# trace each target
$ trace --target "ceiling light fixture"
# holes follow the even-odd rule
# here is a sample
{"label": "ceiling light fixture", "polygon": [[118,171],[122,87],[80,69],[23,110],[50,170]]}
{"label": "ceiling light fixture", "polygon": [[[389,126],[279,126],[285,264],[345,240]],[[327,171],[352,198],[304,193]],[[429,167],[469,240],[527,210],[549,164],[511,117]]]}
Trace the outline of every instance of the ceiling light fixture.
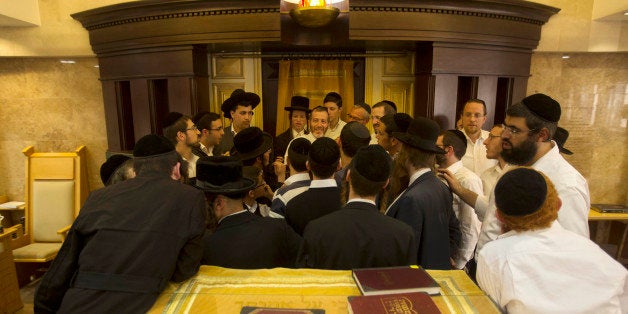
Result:
{"label": "ceiling light fixture", "polygon": [[318,28],[327,25],[336,19],[340,13],[338,8],[332,6],[324,0],[301,0],[296,8],[290,10],[290,16],[300,25],[309,28]]}

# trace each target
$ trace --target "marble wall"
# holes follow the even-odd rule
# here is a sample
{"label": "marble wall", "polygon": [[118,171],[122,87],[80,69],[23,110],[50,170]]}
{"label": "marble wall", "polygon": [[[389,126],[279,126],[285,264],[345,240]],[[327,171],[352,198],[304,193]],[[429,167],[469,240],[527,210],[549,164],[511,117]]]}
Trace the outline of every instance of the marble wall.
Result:
{"label": "marble wall", "polygon": [[24,200],[25,156],[20,152],[26,147],[32,145],[36,152],[63,151],[74,151],[79,145],[85,145],[87,149],[87,160],[89,185],[92,190],[102,186],[99,175],[99,165],[104,162],[107,143],[101,86],[96,58],[73,58],[76,64],[62,64],[58,58],[0,58],[0,125],[2,129],[0,133],[0,170],[0,195],[6,194],[13,200]]}
{"label": "marble wall", "polygon": [[575,153],[564,157],[588,179],[592,203],[619,203],[628,204],[627,188],[628,176],[628,142],[627,131],[628,109],[628,53],[551,53],[535,52],[532,57],[531,74],[528,85],[528,94],[539,92],[547,94],[556,99],[562,105],[562,113],[559,125],[570,131],[570,136],[565,146]]}

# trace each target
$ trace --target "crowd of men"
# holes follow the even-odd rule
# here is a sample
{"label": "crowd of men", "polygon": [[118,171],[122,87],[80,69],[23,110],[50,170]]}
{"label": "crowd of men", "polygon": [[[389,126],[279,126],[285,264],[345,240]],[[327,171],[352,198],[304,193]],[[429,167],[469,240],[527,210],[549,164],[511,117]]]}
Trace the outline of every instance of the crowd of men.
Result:
{"label": "crowd of men", "polygon": [[[261,102],[258,95],[238,89],[220,106],[224,117],[232,121],[225,128],[218,113],[200,112],[193,117],[172,111],[163,119],[163,135],[146,135],[136,143],[132,158],[114,154],[101,166],[101,177],[106,187],[90,194],[51,268],[44,276],[35,296],[35,312],[140,312],[148,310],[168,281],[182,281],[194,275],[201,264],[243,269],[293,267],[351,270],[356,268],[419,265],[428,269],[464,269],[501,308],[511,312],[628,312],[628,271],[589,240],[587,217],[590,205],[589,190],[585,178],[561,156],[568,133],[557,126],[562,111],[558,102],[545,94],[534,94],[509,107],[504,122],[484,131],[488,111],[481,99],[470,99],[462,109],[459,129],[443,130],[431,119],[398,113],[395,103],[385,100],[372,106],[362,103],[354,105],[343,122],[341,94],[330,92],[319,106],[311,108],[309,98],[295,95],[287,108],[291,127],[275,137],[251,125],[253,110]],[[373,133],[366,127],[371,121]]]}

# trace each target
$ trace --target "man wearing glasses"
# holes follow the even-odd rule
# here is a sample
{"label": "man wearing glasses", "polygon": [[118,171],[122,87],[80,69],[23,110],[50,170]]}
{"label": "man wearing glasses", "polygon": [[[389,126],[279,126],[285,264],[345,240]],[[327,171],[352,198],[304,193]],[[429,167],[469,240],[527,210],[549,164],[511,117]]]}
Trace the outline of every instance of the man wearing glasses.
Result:
{"label": "man wearing glasses", "polygon": [[487,169],[497,164],[495,160],[487,159],[486,154],[486,148],[483,144],[484,140],[488,138],[489,132],[482,129],[486,119],[487,112],[485,102],[479,99],[469,99],[466,103],[463,109],[461,120],[462,120],[463,132],[467,140],[467,148],[462,160],[464,166],[474,172],[479,176]]}
{"label": "man wearing glasses", "polygon": [[200,132],[200,147],[193,147],[193,153],[200,157],[219,155],[223,153],[219,149],[219,145],[225,133],[224,132],[223,125],[219,115],[215,113],[205,111],[196,115],[193,120],[198,127]]}
{"label": "man wearing glasses", "polygon": [[187,174],[189,178],[194,178],[196,175],[196,161],[200,158],[192,153],[193,148],[199,146],[199,137],[200,133],[197,127],[189,116],[186,116],[178,112],[170,112],[164,120],[163,127],[164,136],[170,140],[175,147],[175,149],[188,164]]}
{"label": "man wearing glasses", "polygon": [[[589,238],[588,215],[590,204],[589,188],[585,178],[560,155],[558,145],[552,140],[561,112],[560,104],[549,96],[542,94],[535,94],[525,98],[520,102],[508,108],[501,136],[502,144],[501,156],[510,164],[522,166],[529,166],[544,173],[554,184],[563,205],[558,215],[558,222],[566,229]],[[497,238],[502,232],[502,226],[495,216],[495,208],[494,197],[490,197],[489,206],[484,212],[477,205],[477,194],[465,189],[447,172],[441,170],[441,175],[449,182],[453,191],[469,204],[474,204],[478,217],[483,218],[482,229],[476,251],[476,256],[484,244]]]}

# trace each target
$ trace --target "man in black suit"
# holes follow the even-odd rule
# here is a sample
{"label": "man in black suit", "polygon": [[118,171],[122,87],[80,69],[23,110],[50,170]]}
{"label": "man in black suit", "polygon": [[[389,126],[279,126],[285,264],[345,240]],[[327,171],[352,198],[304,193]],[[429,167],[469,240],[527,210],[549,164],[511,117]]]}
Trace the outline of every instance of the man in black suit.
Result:
{"label": "man in black suit", "polygon": [[201,158],[197,164],[197,172],[196,187],[204,191],[208,203],[218,219],[218,225],[214,233],[207,232],[203,238],[203,257],[201,263],[207,265],[213,265],[230,268],[249,269],[285,267],[294,267],[297,252],[302,240],[283,220],[259,216],[244,209],[243,204],[244,195],[257,185],[253,180],[243,177],[242,170],[242,162],[233,156],[214,156]]}
{"label": "man in black suit", "polygon": [[404,170],[409,177],[408,187],[391,203],[386,212],[388,216],[401,220],[413,228],[418,245],[417,256],[417,262],[426,269],[452,269],[450,258],[459,246],[461,235],[460,226],[452,208],[453,197],[448,187],[436,177],[432,169],[435,164],[435,154],[445,153],[442,149],[436,146],[436,141],[440,132],[438,124],[430,119],[418,117],[411,122],[406,132],[392,132],[393,136],[403,143],[401,150],[395,161],[398,168]]}
{"label": "man in black suit", "polygon": [[260,102],[260,97],[254,93],[246,92],[241,89],[234,90],[229,98],[222,103],[221,109],[225,118],[231,119],[231,125],[225,128],[223,137],[217,149],[224,154],[225,153],[230,152],[233,147],[233,141],[236,134],[246,128],[250,127],[254,112],[253,111]]}
{"label": "man in black suit", "polygon": [[380,213],[375,204],[376,194],[388,184],[392,166],[392,160],[386,151],[379,145],[371,145],[359,149],[347,169],[347,180],[349,184],[349,201],[342,209],[312,221],[307,226],[304,233],[304,241],[299,254],[297,265],[307,267],[329,269],[348,269],[374,267],[386,267],[416,264],[417,255],[413,229],[404,223]]}
{"label": "man in black suit", "polygon": [[202,254],[202,238],[205,227],[205,202],[202,192],[179,182],[180,170],[179,156],[169,139],[156,135],[147,135],[138,140],[133,151],[136,177],[92,192],[82,208],[79,215],[73,224],[57,256],[43,278],[35,295],[34,308],[35,313],[143,313],[148,311],[170,280],[178,282],[188,279],[198,271]]}
{"label": "man in black suit", "polygon": [[290,128],[276,137],[274,141],[274,153],[276,158],[280,158],[282,162],[288,146],[291,140],[295,138],[301,137],[307,134],[307,126],[311,110],[309,108],[309,98],[301,96],[293,96],[291,99],[291,103],[289,107],[284,107],[284,110],[289,111],[288,115],[290,122]]}
{"label": "man in black suit", "polygon": [[327,137],[322,137],[315,140],[312,144],[309,151],[306,165],[312,173],[313,178],[308,189],[287,202],[285,219],[288,223],[298,234],[302,235],[304,228],[311,221],[341,208],[340,193],[340,189],[333,177],[335,172],[339,169],[340,159],[340,153],[339,148],[335,141]]}

